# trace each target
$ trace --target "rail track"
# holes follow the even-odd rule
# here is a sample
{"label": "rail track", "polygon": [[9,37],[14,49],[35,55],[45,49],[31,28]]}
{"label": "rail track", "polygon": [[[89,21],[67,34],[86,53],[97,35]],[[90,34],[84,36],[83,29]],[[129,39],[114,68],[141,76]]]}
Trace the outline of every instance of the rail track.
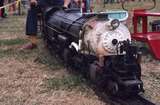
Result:
{"label": "rail track", "polygon": [[157,105],[155,104],[141,96],[137,95],[136,96],[130,97],[112,97],[110,98],[111,102],[110,101],[111,105]]}

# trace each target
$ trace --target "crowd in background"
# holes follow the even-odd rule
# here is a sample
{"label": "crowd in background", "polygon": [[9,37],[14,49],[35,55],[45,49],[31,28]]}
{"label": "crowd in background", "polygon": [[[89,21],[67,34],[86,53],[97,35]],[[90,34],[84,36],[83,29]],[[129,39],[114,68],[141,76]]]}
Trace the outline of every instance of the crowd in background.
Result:
{"label": "crowd in background", "polygon": [[[0,17],[4,18],[5,16],[5,9],[3,8],[1,9],[0,10]],[[0,6],[1,8],[4,4],[4,0],[0,0]]]}
{"label": "crowd in background", "polygon": [[[15,14],[17,13],[17,8],[18,8],[17,4],[18,0],[0,0],[0,18],[5,18],[6,16],[12,14],[10,15]],[[25,3],[29,0],[21,0],[21,3]]]}
{"label": "crowd in background", "polygon": [[[127,2],[134,1],[147,1],[145,0],[91,0],[89,1],[94,1],[94,3],[99,4],[108,4],[112,3],[110,4],[115,3],[120,3],[124,1],[129,1]],[[0,0],[0,7],[1,7],[7,4],[15,2],[17,0]],[[0,17],[2,18],[6,17],[5,8],[1,8],[0,11]],[[16,9],[16,5],[12,5],[8,7],[8,11],[15,11]],[[21,0],[22,5],[23,3],[24,8],[27,8],[28,4],[28,0]],[[13,14],[12,12],[11,14]]]}
{"label": "crowd in background", "polygon": [[[0,0],[0,7],[1,7],[7,4],[15,2],[17,0]],[[0,10],[0,16],[1,18],[5,18],[6,16],[6,12],[5,11],[6,7],[2,8]],[[15,5],[11,5],[7,8],[9,8],[9,11],[14,11],[16,8],[16,3]]]}
{"label": "crowd in background", "polygon": [[[106,5],[107,3],[120,3],[124,1],[128,1],[129,3],[130,1],[146,1],[146,0],[103,0],[103,1]],[[149,1],[149,0],[148,0]],[[151,1],[151,0],[150,1]]]}

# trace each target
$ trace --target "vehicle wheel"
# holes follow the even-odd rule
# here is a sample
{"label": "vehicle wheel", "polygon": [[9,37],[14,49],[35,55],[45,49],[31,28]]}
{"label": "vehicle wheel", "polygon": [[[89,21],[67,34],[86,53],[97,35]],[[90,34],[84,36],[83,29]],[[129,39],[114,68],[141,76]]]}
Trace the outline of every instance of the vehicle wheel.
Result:
{"label": "vehicle wheel", "polygon": [[89,71],[89,77],[92,82],[96,82],[97,76],[97,65],[93,64],[90,64]]}
{"label": "vehicle wheel", "polygon": [[69,49],[67,48],[65,48],[63,52],[63,60],[66,67],[68,68],[71,63],[71,53]]}
{"label": "vehicle wheel", "polygon": [[107,90],[108,88],[107,92],[112,95],[116,95],[117,94],[119,90],[118,85],[117,83],[113,81],[109,81],[107,88],[108,86]]}

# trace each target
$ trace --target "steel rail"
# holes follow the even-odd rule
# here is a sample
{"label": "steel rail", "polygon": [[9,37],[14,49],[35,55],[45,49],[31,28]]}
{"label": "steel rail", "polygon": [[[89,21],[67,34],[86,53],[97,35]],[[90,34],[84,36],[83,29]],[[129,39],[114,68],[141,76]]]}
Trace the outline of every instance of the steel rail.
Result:
{"label": "steel rail", "polygon": [[112,103],[110,104],[113,105],[157,105],[155,104],[150,101],[139,95],[135,95],[137,96],[129,97],[111,97],[111,99],[112,101],[117,103],[118,104]]}

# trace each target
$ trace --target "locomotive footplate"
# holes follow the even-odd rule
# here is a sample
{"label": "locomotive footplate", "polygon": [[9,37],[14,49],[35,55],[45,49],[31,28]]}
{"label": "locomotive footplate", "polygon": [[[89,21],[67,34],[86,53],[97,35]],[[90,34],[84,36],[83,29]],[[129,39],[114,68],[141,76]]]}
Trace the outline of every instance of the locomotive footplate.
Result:
{"label": "locomotive footplate", "polygon": [[134,95],[136,96],[128,97],[110,97],[110,103],[113,105],[157,105],[151,102],[147,99],[139,95]]}
{"label": "locomotive footplate", "polygon": [[141,85],[143,84],[142,81],[138,80],[128,80],[126,81],[122,81],[124,82],[120,83],[126,87],[129,87]]}
{"label": "locomotive footplate", "polygon": [[124,95],[122,92],[123,92],[127,95],[134,95],[141,92],[144,92],[143,86],[143,82],[139,80],[125,80],[127,81],[123,81],[120,85],[121,89],[123,90],[120,92]]}

